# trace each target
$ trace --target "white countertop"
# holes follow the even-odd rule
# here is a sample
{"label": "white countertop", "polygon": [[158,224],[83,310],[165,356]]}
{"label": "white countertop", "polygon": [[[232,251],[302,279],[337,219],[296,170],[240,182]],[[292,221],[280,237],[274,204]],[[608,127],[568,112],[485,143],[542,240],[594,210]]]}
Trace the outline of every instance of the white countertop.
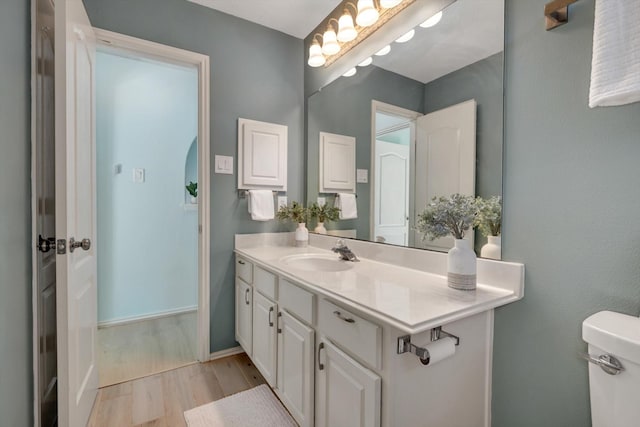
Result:
{"label": "white countertop", "polygon": [[438,326],[516,301],[522,296],[511,290],[478,283],[476,291],[462,291],[448,288],[446,277],[413,269],[360,258],[360,262],[350,263],[351,269],[339,272],[328,272],[306,271],[294,268],[281,260],[285,256],[313,253],[335,256],[332,252],[315,247],[299,248],[288,246],[266,246],[235,249],[236,253],[273,272],[303,286],[316,293],[327,296],[357,310],[364,312],[381,321],[409,334],[416,334]]}

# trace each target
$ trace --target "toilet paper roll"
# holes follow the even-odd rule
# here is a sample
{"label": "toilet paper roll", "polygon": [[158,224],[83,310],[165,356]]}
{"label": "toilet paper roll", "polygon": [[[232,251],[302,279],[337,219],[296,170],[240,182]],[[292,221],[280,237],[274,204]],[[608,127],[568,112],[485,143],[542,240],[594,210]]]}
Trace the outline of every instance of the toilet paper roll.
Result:
{"label": "toilet paper roll", "polygon": [[426,365],[432,365],[455,354],[455,347],[456,339],[449,337],[445,337],[432,342],[431,342],[423,347],[428,350],[429,354],[429,359],[421,359],[422,363]]}

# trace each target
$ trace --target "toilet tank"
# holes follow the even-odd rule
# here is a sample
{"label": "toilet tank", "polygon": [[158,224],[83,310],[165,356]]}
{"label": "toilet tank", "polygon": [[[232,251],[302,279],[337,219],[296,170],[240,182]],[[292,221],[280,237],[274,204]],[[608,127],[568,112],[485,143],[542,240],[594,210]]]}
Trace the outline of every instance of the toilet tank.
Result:
{"label": "toilet tank", "polygon": [[589,317],[583,322],[582,333],[583,340],[588,343],[588,353],[597,358],[604,354],[611,355],[618,359],[623,368],[618,375],[612,375],[606,372],[597,364],[589,363],[589,375],[592,427],[638,427],[640,423],[640,318],[610,311],[602,311]]}

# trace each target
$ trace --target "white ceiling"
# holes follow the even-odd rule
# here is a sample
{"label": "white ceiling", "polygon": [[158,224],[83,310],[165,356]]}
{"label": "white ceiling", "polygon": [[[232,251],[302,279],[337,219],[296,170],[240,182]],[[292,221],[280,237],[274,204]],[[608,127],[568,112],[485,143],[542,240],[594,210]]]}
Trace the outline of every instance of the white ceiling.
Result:
{"label": "white ceiling", "polygon": [[342,1],[338,0],[187,0],[192,2],[271,28],[293,36],[297,38],[303,39]]}
{"label": "white ceiling", "polygon": [[[434,27],[426,29],[418,27],[414,39],[404,44],[393,43],[391,53],[383,57],[374,57],[374,65],[424,83],[428,82],[502,51],[504,44],[504,0],[458,0],[445,9],[442,20]],[[303,39],[339,4],[341,0],[188,0]]]}

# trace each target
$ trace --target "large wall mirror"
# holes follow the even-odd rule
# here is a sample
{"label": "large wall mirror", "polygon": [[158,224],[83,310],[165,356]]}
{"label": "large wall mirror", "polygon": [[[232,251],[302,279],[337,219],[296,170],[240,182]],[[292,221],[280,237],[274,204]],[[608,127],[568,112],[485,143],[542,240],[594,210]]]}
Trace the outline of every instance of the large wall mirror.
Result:
{"label": "large wall mirror", "polygon": [[[357,197],[357,218],[324,224],[331,234],[383,243],[435,250],[448,250],[453,240],[427,241],[415,230],[416,218],[433,196],[447,196],[457,191],[483,197],[502,196],[504,25],[504,0],[457,0],[445,6],[438,24],[425,28],[415,25],[417,19],[427,20],[435,11],[426,7],[427,16],[406,18],[406,31],[415,28],[413,39],[403,43],[393,42],[389,53],[383,56],[371,55],[372,63],[364,66],[361,52],[353,59],[354,75],[321,80],[318,75],[328,76],[337,63],[323,69],[307,69],[305,74],[307,101],[307,203],[325,200],[329,205],[334,203],[335,193],[319,192],[320,133],[328,133],[353,137],[356,141],[355,163],[359,173],[355,190]],[[476,232],[472,237],[478,254],[488,239]],[[348,54],[339,61],[348,70]],[[460,129],[465,129],[466,137],[460,139]]]}

